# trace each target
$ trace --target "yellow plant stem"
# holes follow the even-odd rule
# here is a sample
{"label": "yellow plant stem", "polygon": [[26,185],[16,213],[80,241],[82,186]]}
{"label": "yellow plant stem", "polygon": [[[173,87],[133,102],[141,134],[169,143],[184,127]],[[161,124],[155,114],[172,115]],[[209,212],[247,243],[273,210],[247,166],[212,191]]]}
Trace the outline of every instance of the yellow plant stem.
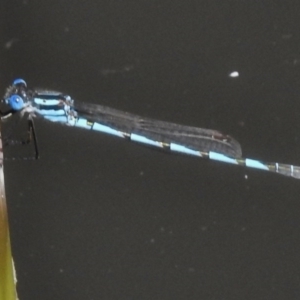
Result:
{"label": "yellow plant stem", "polygon": [[16,286],[16,282],[10,242],[9,229],[7,210],[4,181],[3,164],[2,140],[0,135],[0,300],[17,300]]}

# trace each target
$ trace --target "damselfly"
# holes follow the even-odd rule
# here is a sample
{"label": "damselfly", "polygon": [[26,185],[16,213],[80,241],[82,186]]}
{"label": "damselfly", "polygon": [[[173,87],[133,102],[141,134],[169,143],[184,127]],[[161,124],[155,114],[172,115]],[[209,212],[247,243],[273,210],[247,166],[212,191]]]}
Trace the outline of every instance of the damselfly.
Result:
{"label": "damselfly", "polygon": [[233,138],[218,131],[214,130],[181,125],[173,123],[155,120],[128,113],[104,106],[74,101],[70,96],[57,92],[46,90],[32,89],[28,89],[26,82],[22,79],[16,79],[11,86],[8,87],[4,96],[3,101],[9,108],[6,112],[2,113],[2,119],[7,118],[15,114],[27,115],[29,127],[29,131],[33,138],[35,146],[36,158],[38,158],[38,150],[33,122],[33,117],[41,117],[50,121],[62,123],[67,125],[105,133],[158,148],[168,151],[186,154],[202,158],[206,158],[227,163],[273,172],[295,178],[300,179],[300,167],[287,164],[268,162],[261,161],[242,157],[241,145]]}

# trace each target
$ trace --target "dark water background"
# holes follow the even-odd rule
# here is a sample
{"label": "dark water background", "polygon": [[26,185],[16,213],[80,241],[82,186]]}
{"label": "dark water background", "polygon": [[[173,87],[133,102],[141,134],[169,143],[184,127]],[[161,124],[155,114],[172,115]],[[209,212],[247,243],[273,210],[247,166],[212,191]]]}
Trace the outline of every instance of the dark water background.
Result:
{"label": "dark water background", "polygon": [[[18,291],[21,300],[46,299],[243,299],[300,299],[300,208],[300,182],[273,174],[177,155],[168,155],[108,136],[53,124],[38,120],[36,125],[42,159],[35,162],[6,162],[5,174],[13,250],[18,277]],[[78,100],[107,105],[146,116],[201,127],[219,129],[233,136],[241,143],[245,157],[300,164],[300,3],[296,1],[225,1],[90,1],[68,1],[6,0],[1,3],[1,44],[0,87],[2,92],[17,77],[23,77],[30,86],[44,87],[68,93]],[[241,74],[237,79],[228,75],[235,70]]]}

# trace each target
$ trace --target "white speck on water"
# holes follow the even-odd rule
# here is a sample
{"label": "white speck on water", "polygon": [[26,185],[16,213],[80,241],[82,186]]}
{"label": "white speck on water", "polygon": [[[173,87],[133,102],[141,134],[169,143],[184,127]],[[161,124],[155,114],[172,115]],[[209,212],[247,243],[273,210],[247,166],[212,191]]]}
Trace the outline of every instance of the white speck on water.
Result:
{"label": "white speck on water", "polygon": [[239,72],[238,71],[234,71],[230,73],[229,76],[229,77],[234,78],[239,77]]}

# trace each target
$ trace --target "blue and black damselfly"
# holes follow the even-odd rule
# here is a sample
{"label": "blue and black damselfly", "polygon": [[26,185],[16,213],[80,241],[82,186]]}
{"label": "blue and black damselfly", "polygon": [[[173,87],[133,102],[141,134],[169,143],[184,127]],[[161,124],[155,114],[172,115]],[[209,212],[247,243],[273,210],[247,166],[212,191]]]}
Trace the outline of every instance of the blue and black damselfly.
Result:
{"label": "blue and black damselfly", "polygon": [[22,143],[33,140],[35,149],[35,159],[39,156],[36,136],[33,121],[34,117],[41,117],[50,121],[62,123],[67,125],[105,133],[165,150],[218,161],[277,173],[283,175],[300,179],[300,167],[287,164],[272,162],[266,162],[242,157],[242,152],[240,144],[233,138],[218,131],[188,126],[146,118],[104,106],[74,101],[70,96],[57,92],[46,90],[32,89],[28,89],[26,82],[22,79],[16,79],[11,86],[8,87],[4,96],[3,101],[8,107],[7,111],[2,113],[2,119],[7,118],[15,114],[26,115],[28,119],[28,130],[30,138]]}

